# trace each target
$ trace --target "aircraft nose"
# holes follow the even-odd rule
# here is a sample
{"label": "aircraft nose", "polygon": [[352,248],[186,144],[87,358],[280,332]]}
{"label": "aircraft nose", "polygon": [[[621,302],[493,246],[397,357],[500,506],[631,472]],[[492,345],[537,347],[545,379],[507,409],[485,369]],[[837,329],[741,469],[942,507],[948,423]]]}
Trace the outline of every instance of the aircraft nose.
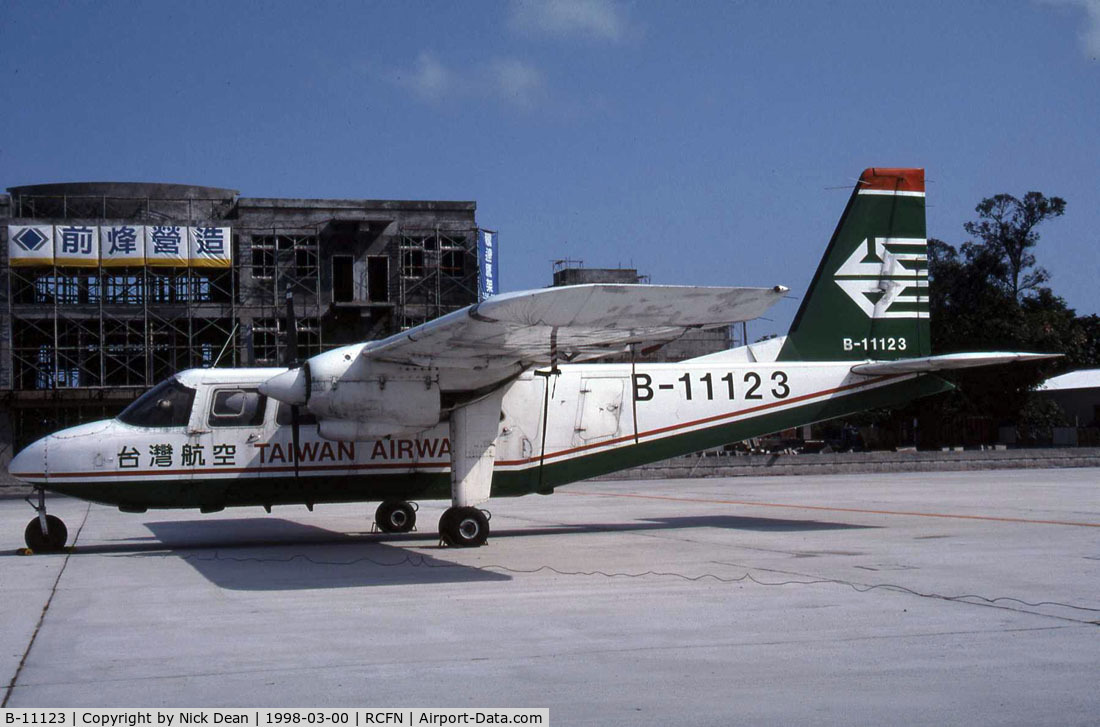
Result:
{"label": "aircraft nose", "polygon": [[35,482],[43,480],[47,471],[47,442],[49,436],[30,444],[13,457],[8,466],[8,471],[11,476],[26,482]]}
{"label": "aircraft nose", "polygon": [[292,405],[303,405],[308,402],[307,373],[301,368],[295,368],[277,375],[259,385],[259,391],[264,394],[281,402]]}

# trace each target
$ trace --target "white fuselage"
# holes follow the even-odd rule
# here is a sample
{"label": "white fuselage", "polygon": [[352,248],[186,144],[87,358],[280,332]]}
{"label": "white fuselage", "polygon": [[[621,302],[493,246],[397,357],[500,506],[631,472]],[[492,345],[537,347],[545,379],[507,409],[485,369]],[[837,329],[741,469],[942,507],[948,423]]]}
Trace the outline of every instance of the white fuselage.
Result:
{"label": "white fuselage", "polygon": [[[863,376],[850,373],[851,363],[751,363],[704,359],[675,364],[563,364],[556,375],[543,370],[524,373],[506,388],[496,449],[495,480],[508,483],[492,494],[522,494],[589,476],[596,470],[610,471],[823,418],[816,413],[828,406],[915,378],[911,376]],[[286,409],[279,424],[278,401],[260,398],[262,408],[247,425],[215,419],[215,401],[227,401],[236,390],[251,391],[280,370],[265,369],[183,371],[176,379],[196,391],[186,427],[140,427],[115,419],[78,426],[41,439],[18,455],[9,469],[23,480],[78,495],[86,488],[89,499],[116,501],[118,496],[95,495],[106,485],[126,485],[132,505],[142,506],[141,488],[172,483],[172,492],[186,492],[188,486],[221,481],[226,487],[264,486],[255,479],[286,480],[327,485],[342,480],[365,482],[377,476],[392,486],[396,478],[428,474],[445,475],[450,469],[450,445],[446,421],[416,434],[361,441],[337,441],[321,438],[315,422],[300,425],[297,463]],[[851,411],[866,408],[863,400],[852,402]],[[157,499],[148,506],[174,506]],[[332,500],[321,492],[316,501]],[[180,506],[194,504],[184,496]]]}

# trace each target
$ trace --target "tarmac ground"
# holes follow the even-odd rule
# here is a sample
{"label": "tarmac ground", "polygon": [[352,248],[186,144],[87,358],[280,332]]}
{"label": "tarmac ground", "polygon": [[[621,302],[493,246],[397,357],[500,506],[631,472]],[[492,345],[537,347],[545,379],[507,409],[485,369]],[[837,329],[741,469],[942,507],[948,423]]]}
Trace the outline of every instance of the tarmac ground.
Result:
{"label": "tarmac ground", "polygon": [[8,707],[279,707],[549,707],[552,725],[715,724],[1097,724],[1100,697],[1100,468],[577,483],[554,495],[492,501],[492,536],[486,548],[440,549],[435,526],[446,502],[421,503],[419,532],[396,537],[369,534],[374,504],[224,511],[210,516],[184,510],[129,514],[71,499],[50,498],[50,511],[67,521],[72,549],[65,554],[19,555],[30,509],[19,500],[0,500],[0,694]]}

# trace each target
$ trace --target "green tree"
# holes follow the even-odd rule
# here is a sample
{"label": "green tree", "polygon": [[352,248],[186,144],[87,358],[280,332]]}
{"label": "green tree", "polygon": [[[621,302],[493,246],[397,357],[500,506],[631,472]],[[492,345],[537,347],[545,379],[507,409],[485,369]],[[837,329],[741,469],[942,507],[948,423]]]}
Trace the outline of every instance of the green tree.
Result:
{"label": "green tree", "polygon": [[919,406],[925,420],[941,423],[991,418],[999,425],[1022,421],[1022,413],[1037,411],[1034,405],[1029,406],[1030,391],[1043,379],[1071,365],[1095,365],[1100,325],[1093,317],[1078,318],[1065,301],[1046,287],[1050,274],[1037,263],[1035,252],[1040,239],[1038,229],[1043,222],[1064,214],[1066,203],[1060,198],[1029,191],[1021,200],[1006,193],[985,199],[976,207],[978,218],[963,227],[974,238],[958,247],[930,238],[928,247],[933,353],[990,350],[1008,350],[1065,353],[1067,358],[1038,365],[1013,365],[954,372],[952,377],[958,388],[949,395]]}
{"label": "green tree", "polygon": [[1039,192],[1031,191],[1024,195],[1022,200],[1007,194],[1000,194],[982,200],[976,208],[979,219],[964,224],[966,232],[979,239],[980,243],[967,243],[963,248],[964,254],[990,257],[1000,262],[1002,266],[994,279],[1005,287],[1015,301],[1019,302],[1023,294],[1038,291],[1049,278],[1049,274],[1044,268],[1037,266],[1033,250],[1038,242],[1037,226],[1047,220],[1064,214],[1066,202],[1060,197],[1047,197]]}
{"label": "green tree", "polygon": [[[1057,413],[1030,392],[1041,380],[1064,370],[1100,366],[1100,316],[1080,316],[1047,286],[1051,276],[1036,261],[1040,224],[1064,214],[1067,203],[1060,198],[1029,191],[1021,200],[1005,193],[985,199],[976,207],[977,219],[963,225],[972,238],[957,247],[935,238],[928,240],[932,349],[934,354],[970,351],[1025,351],[1063,353],[1065,357],[1039,364],[1018,364],[957,371],[949,375],[958,389],[944,396],[921,400],[891,412],[892,425],[896,432],[915,419],[919,420],[920,445],[926,447],[977,442],[976,437],[989,437],[998,425],[1018,424],[1023,437],[1042,437],[1057,422]],[[864,425],[882,420],[880,412],[877,420],[870,414],[855,422]]]}
{"label": "green tree", "polygon": [[1000,194],[982,200],[975,208],[978,219],[964,223],[964,229],[976,239],[962,243],[959,250],[940,240],[929,240],[930,307],[932,318],[934,351],[940,353],[968,350],[1025,350],[1063,352],[1070,347],[1083,348],[1083,341],[1075,341],[1075,313],[1045,285],[1049,280],[1049,273],[1038,264],[1034,253],[1039,241],[1038,226],[1044,222],[1064,214],[1066,205],[1063,199],[1032,191],[1020,199],[1008,194]]}

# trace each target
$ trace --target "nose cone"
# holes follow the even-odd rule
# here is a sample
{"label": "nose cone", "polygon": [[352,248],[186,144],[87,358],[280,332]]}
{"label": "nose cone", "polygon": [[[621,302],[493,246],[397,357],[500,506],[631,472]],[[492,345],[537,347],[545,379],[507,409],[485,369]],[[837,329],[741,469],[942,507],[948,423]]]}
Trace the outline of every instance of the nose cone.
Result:
{"label": "nose cone", "polygon": [[23,449],[11,460],[8,466],[8,471],[11,476],[25,482],[45,482],[47,441],[50,437],[46,437],[35,442]]}
{"label": "nose cone", "polygon": [[266,381],[259,386],[260,392],[281,402],[291,405],[305,405],[308,401],[308,384],[306,372],[301,368],[296,368],[277,375]]}

